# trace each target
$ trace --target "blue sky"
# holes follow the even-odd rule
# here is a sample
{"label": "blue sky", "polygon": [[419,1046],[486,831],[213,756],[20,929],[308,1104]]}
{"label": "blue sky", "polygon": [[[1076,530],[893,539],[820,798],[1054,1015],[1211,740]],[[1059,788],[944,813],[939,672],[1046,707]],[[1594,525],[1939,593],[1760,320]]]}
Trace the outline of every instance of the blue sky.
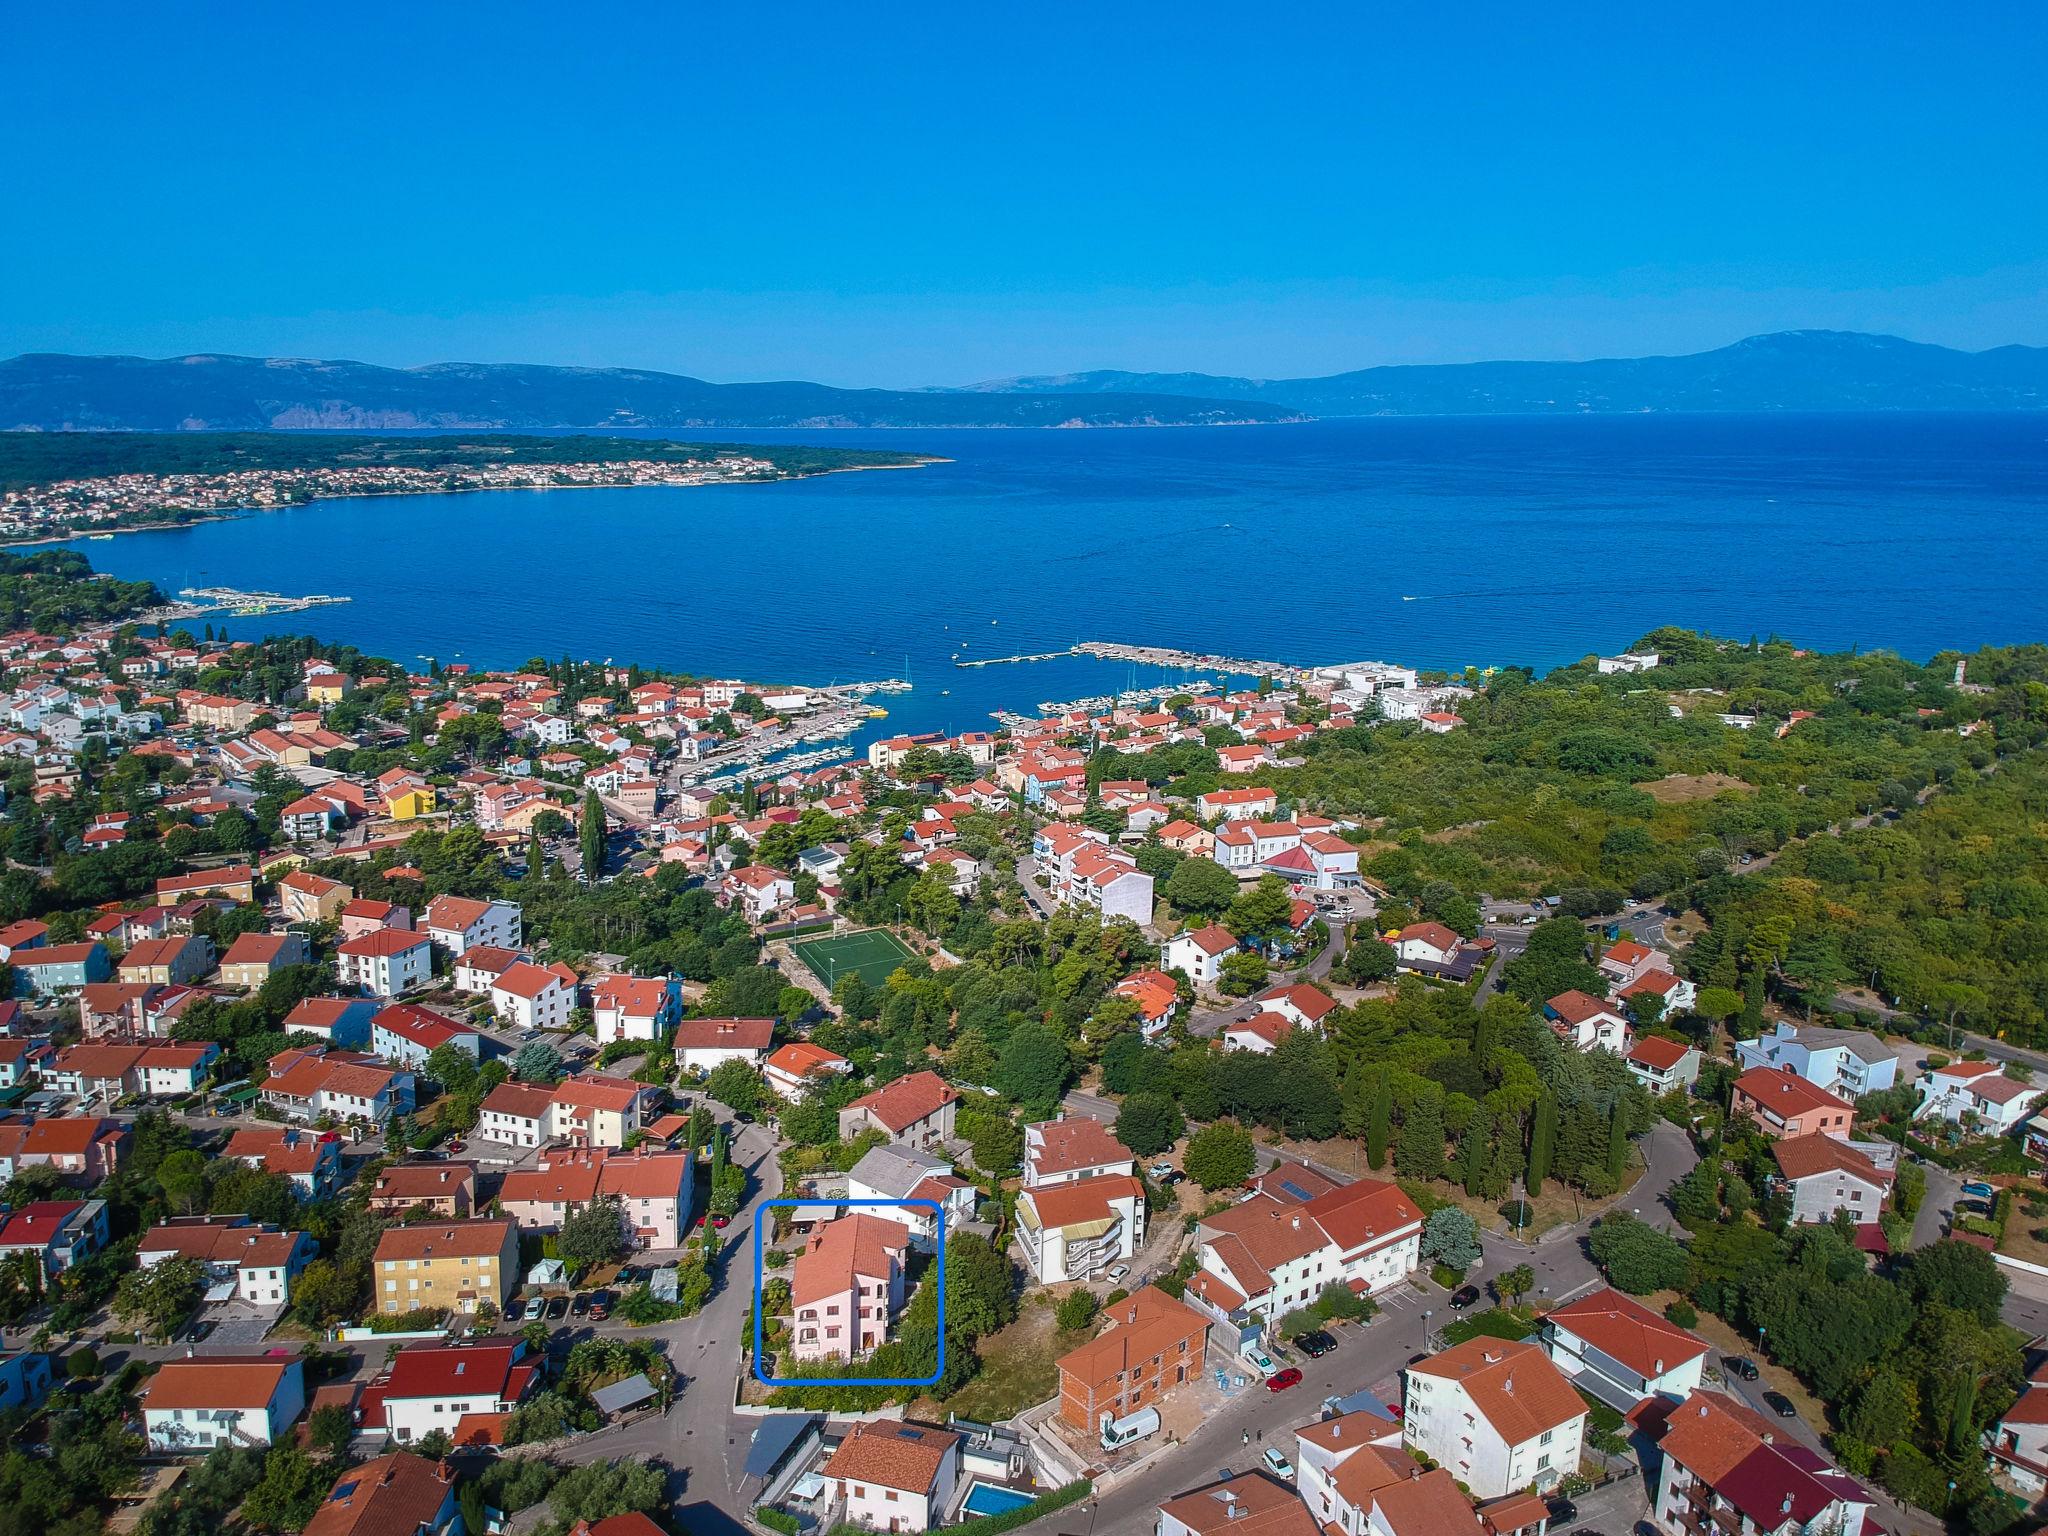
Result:
{"label": "blue sky", "polygon": [[1181,368],[1284,377],[1381,363],[1677,352],[1798,325],[1883,330],[1953,345],[2048,344],[2048,126],[2036,100],[2048,18],[2040,7],[1230,6],[1200,4],[576,6],[241,6],[13,6],[0,27],[11,69],[0,106],[0,350],[344,356],[401,365],[451,359],[644,366],[720,379],[806,377],[842,384],[911,385],[1090,367]]}

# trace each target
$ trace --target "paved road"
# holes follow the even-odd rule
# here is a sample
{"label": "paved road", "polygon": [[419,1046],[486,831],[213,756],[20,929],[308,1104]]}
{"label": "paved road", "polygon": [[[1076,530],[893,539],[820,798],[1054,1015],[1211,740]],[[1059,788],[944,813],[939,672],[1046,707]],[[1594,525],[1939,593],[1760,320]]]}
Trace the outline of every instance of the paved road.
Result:
{"label": "paved road", "polygon": [[1048,919],[1053,915],[1055,907],[1049,895],[1039,888],[1034,879],[1037,868],[1035,858],[1027,854],[1018,858],[1014,866],[1014,872],[1027,900],[1039,918]]}

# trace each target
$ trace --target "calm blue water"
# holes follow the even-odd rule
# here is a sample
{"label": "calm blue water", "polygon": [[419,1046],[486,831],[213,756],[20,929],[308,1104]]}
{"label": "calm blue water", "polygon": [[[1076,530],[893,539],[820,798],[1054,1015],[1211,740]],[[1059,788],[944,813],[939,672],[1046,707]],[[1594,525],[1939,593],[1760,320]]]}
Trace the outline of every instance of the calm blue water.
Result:
{"label": "calm blue water", "polygon": [[1047,650],[1095,637],[1313,662],[1374,658],[1431,666],[1522,662],[1542,668],[1623,646],[1662,622],[1824,646],[1892,647],[1920,659],[1942,648],[2048,638],[2048,416],[1651,417],[1375,419],[1272,428],[719,434],[732,441],[805,441],[935,452],[955,461],[918,470],[844,474],[765,487],[592,490],[365,499],[80,545],[100,568],[175,588],[213,584],[349,594],[355,601],[298,618],[231,621],[235,634],[262,634],[292,623],[410,664],[426,654],[491,667],[565,653],[757,679],[817,683],[910,674],[916,691],[889,699],[889,730],[984,728],[988,712],[1167,679],[1085,659],[960,671],[948,659]]}

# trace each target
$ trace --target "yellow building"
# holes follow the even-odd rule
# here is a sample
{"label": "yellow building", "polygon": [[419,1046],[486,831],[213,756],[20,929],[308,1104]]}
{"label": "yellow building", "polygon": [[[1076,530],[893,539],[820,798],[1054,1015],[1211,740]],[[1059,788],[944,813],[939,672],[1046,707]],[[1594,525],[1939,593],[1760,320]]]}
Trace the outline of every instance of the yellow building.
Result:
{"label": "yellow building", "polygon": [[433,813],[436,808],[435,793],[431,785],[400,790],[386,798],[385,813],[392,820],[401,821],[419,818]]}
{"label": "yellow building", "polygon": [[483,1218],[395,1227],[382,1234],[374,1259],[376,1310],[390,1316],[428,1307],[442,1307],[458,1313],[472,1313],[484,1301],[501,1310],[519,1283],[517,1226],[509,1218]]}

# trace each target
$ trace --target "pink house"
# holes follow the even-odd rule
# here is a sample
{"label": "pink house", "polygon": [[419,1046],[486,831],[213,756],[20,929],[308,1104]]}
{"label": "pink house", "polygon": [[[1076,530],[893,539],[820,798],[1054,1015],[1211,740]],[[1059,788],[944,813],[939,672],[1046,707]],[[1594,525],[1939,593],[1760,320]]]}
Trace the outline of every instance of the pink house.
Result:
{"label": "pink house", "polygon": [[869,1352],[887,1340],[890,1321],[904,1301],[903,1263],[910,1236],[904,1224],[856,1212],[828,1223],[817,1232],[795,1262],[792,1283],[793,1308],[792,1352],[798,1360],[846,1359]]}

